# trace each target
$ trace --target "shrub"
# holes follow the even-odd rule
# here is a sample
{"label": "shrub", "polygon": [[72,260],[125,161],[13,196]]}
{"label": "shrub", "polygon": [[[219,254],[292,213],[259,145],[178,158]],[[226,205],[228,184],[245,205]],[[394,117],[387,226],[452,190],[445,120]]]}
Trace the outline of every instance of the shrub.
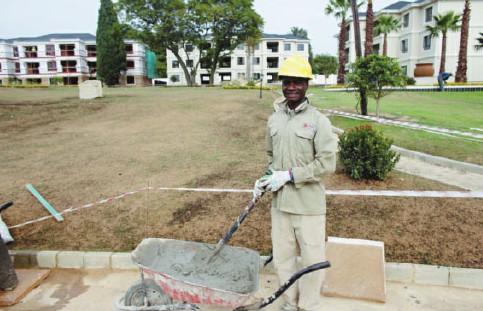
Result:
{"label": "shrub", "polygon": [[406,82],[407,85],[416,85],[416,81],[415,79],[411,77],[407,77]]}
{"label": "shrub", "polygon": [[365,179],[384,180],[388,173],[393,169],[400,158],[400,155],[390,149],[394,139],[385,138],[382,133],[368,124],[363,124],[340,135],[339,136],[339,161],[342,171],[348,173],[350,177],[358,180]]}

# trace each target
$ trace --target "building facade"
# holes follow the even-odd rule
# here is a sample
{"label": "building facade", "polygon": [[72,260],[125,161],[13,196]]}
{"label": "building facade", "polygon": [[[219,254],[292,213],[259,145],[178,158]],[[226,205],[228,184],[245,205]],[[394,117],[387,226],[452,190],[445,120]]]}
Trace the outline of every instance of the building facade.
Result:
{"label": "building facade", "polygon": [[[407,1],[399,1],[392,4],[375,13],[375,19],[381,15],[392,15],[401,20],[402,29],[387,34],[387,56],[397,58],[406,75],[410,77],[415,77],[418,83],[434,83],[439,70],[442,48],[442,34],[437,37],[431,35],[426,29],[427,25],[434,25],[433,16],[453,11],[457,14],[463,14],[465,0],[417,0],[413,2]],[[467,82],[478,81],[483,81],[483,52],[474,50],[473,46],[477,43],[476,39],[483,30],[483,0],[471,0],[471,12],[468,43],[467,62]],[[457,68],[460,40],[460,30],[454,32],[448,30],[447,37],[445,72],[455,72]],[[347,56],[346,71],[350,70],[350,63],[356,60],[353,20],[348,20],[349,35],[346,45],[346,52]],[[377,54],[382,54],[383,46],[383,35],[378,35],[373,42],[373,51]],[[363,46],[365,39],[365,14],[360,13],[359,17],[361,33],[361,41]]]}
{"label": "building facade", "polygon": [[[290,35],[283,35],[263,34],[263,37],[255,47],[252,53],[249,54],[246,44],[242,44],[236,47],[234,51],[228,56],[224,57],[220,62],[215,75],[214,85],[237,83],[243,84],[251,80],[262,81],[263,84],[276,82],[281,63],[288,57],[295,54],[309,58],[309,46],[310,40]],[[168,85],[185,85],[187,84],[185,75],[178,60],[172,52],[167,50],[167,67]],[[185,55],[185,61],[189,69],[199,63],[200,57],[200,51],[192,45],[188,44],[180,48],[180,55]],[[197,69],[195,79],[196,85],[205,85],[210,83],[209,80],[210,74],[201,61],[200,65]]]}
{"label": "building facade", "polygon": [[[0,39],[0,84],[9,84],[13,83],[54,85],[56,84],[75,85],[87,80],[96,78],[96,37],[90,34],[83,33],[51,34],[39,37],[29,38]],[[127,68],[125,72],[120,73],[120,85],[142,86],[147,84],[146,73],[146,51],[144,46],[132,40],[125,40],[125,45],[127,57]]]}

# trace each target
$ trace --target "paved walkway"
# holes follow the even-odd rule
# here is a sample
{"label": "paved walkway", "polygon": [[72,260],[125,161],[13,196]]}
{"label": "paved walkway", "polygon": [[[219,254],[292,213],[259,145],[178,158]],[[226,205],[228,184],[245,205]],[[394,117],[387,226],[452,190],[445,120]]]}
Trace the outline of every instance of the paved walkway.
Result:
{"label": "paved walkway", "polygon": [[[139,280],[139,272],[135,270],[90,270],[68,269],[54,269],[46,280],[29,294],[21,303],[0,310],[5,311],[55,311],[59,310],[68,311],[81,311],[116,310],[115,301],[134,283]],[[400,311],[404,310],[427,311],[431,310],[438,311],[476,311],[483,310],[483,291],[443,286],[429,286],[391,282],[387,282],[387,297],[386,304],[359,300],[328,297],[321,296],[325,311]],[[278,283],[274,274],[260,274],[259,290],[254,296],[258,298],[265,298],[274,292],[278,287]],[[282,302],[281,298],[262,310],[268,311],[278,311]],[[200,305],[201,311],[227,311],[229,309]]]}

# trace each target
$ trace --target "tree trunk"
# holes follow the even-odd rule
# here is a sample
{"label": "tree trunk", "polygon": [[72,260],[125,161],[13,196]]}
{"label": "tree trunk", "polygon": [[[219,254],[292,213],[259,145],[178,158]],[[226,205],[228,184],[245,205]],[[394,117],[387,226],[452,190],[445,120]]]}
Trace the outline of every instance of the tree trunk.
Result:
{"label": "tree trunk", "polygon": [[373,11],[372,0],[369,0],[367,6],[366,18],[365,39],[365,43],[364,56],[366,56],[373,53],[373,34],[374,18]]}
{"label": "tree trunk", "polygon": [[171,50],[175,56],[178,61],[179,64],[182,68],[185,76],[185,80],[186,80],[188,86],[193,86],[193,80],[192,80],[190,71],[188,70],[184,61],[181,57],[177,51],[175,51]]}
{"label": "tree trunk", "polygon": [[465,7],[463,13],[460,38],[460,47],[459,52],[457,69],[455,78],[455,82],[467,82],[467,56],[468,36],[469,32],[470,10],[470,0],[465,0]]}
{"label": "tree trunk", "polygon": [[383,56],[387,56],[387,33],[384,33],[383,46]]}
{"label": "tree trunk", "polygon": [[447,35],[444,31],[442,34],[442,44],[441,57],[439,73],[440,74],[444,72],[445,72],[445,65],[446,51],[446,47]]}
{"label": "tree trunk", "polygon": [[360,28],[359,17],[357,7],[356,0],[351,0],[351,5],[353,20],[354,29],[355,45],[356,54],[357,58],[361,57],[362,56],[361,45]]}
{"label": "tree trunk", "polygon": [[345,62],[346,58],[345,51],[345,43],[347,34],[345,17],[341,20],[341,25],[339,37],[339,50],[338,52],[339,64],[337,80],[337,85],[344,85],[345,81]]}

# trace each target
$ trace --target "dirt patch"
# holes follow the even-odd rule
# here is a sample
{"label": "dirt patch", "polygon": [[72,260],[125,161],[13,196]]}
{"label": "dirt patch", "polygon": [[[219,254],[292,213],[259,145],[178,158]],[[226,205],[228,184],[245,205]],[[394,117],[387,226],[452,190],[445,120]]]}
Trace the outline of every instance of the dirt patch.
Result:
{"label": "dirt patch", "polygon": [[[131,251],[146,237],[158,237],[216,244],[251,200],[251,193],[223,193],[149,190],[88,207],[84,205],[147,187],[174,187],[251,189],[256,178],[262,175],[266,167],[264,147],[265,123],[272,110],[271,95],[259,101],[258,92],[246,90],[222,90],[215,88],[161,88],[127,89],[106,89],[104,99],[83,102],[76,99],[76,89],[12,91],[0,89],[0,143],[4,147],[0,161],[2,170],[0,202],[13,200],[16,204],[1,215],[10,226],[47,216],[47,212],[24,187],[29,182],[59,211],[72,207],[80,207],[77,211],[65,214],[63,223],[50,219],[11,230],[16,241],[9,248],[39,250],[80,250]],[[387,261],[417,263],[474,268],[483,268],[481,260],[483,232],[481,225],[482,214],[481,199],[465,199],[328,196],[327,235],[384,241]],[[354,181],[338,171],[326,181],[327,190],[460,190],[455,187],[394,171],[386,181]],[[231,239],[230,244],[250,248],[267,255],[271,251],[270,228],[270,195],[266,195],[259,203]]]}

